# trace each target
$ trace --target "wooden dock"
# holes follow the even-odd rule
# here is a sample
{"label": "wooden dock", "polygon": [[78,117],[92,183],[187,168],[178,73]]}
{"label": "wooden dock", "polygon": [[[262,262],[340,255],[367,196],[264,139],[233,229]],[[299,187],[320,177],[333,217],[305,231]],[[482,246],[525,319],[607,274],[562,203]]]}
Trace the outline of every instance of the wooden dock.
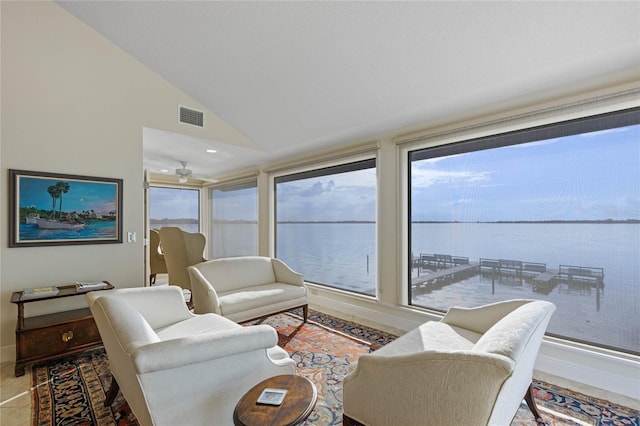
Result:
{"label": "wooden dock", "polygon": [[412,287],[416,287],[428,282],[450,277],[464,272],[469,272],[473,270],[477,270],[479,267],[479,265],[475,263],[469,263],[456,266],[451,268],[441,270],[425,275],[412,278]]}
{"label": "wooden dock", "polygon": [[[455,256],[439,254],[429,254],[422,253],[412,259],[412,268],[417,268],[418,276],[411,278],[411,289],[417,291],[428,292],[465,279],[474,274],[479,273],[485,274],[489,271],[492,281],[506,277],[515,277],[522,282],[526,278],[531,284],[534,291],[538,293],[548,294],[557,286],[562,284],[571,285],[590,286],[600,289],[604,287],[604,268],[564,265],[560,264],[558,269],[548,269],[545,263],[525,262],[518,260],[480,258],[478,263],[470,262],[468,257]],[[426,274],[420,276],[421,272]]]}

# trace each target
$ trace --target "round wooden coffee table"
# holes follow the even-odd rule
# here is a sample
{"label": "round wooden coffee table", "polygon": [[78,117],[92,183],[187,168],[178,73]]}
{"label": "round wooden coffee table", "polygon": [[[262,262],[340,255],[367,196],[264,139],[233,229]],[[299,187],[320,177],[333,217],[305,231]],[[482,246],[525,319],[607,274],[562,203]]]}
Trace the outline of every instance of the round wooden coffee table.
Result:
{"label": "round wooden coffee table", "polygon": [[[233,417],[235,426],[291,426],[300,424],[309,416],[315,406],[317,398],[317,391],[315,385],[306,378],[295,375],[280,375],[266,379],[252,388],[240,399],[235,408]],[[287,392],[282,403],[278,405],[273,405],[258,403],[257,401],[265,388],[285,389]]]}

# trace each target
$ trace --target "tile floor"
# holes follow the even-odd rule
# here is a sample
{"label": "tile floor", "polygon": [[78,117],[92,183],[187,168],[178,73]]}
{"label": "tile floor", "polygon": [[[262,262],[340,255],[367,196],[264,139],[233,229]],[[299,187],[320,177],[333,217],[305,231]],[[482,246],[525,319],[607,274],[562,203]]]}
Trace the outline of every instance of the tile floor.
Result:
{"label": "tile floor", "polygon": [[26,368],[26,374],[20,377],[15,377],[14,370],[15,362],[5,362],[0,365],[0,425],[5,426],[31,426],[31,375],[30,368]]}

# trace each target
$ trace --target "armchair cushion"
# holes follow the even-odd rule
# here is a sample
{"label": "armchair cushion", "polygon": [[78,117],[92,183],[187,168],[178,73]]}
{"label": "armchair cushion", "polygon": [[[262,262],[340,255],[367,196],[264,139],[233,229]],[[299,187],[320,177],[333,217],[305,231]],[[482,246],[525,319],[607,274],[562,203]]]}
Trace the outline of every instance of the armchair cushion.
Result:
{"label": "armchair cushion", "polygon": [[219,293],[219,300],[221,311],[226,315],[247,311],[267,305],[275,305],[279,303],[297,299],[306,298],[306,288],[285,283],[273,282],[274,283],[255,286],[247,287],[234,291]]}
{"label": "armchair cushion", "polygon": [[422,353],[428,351],[471,351],[477,341],[481,336],[480,334],[441,322],[428,322],[410,331],[396,339],[397,344],[383,346],[383,347],[376,351],[376,356],[405,355],[416,353]]}

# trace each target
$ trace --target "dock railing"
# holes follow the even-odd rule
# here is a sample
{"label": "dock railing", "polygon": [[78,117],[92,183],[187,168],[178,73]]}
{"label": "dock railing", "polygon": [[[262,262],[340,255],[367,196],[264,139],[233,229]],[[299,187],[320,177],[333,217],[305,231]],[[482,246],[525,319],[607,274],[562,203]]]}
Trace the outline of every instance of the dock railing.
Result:
{"label": "dock railing", "polygon": [[495,271],[500,272],[504,269],[511,271],[515,271],[518,275],[522,274],[523,268],[523,262],[518,260],[502,259],[494,259],[480,258],[480,268],[490,268]]}
{"label": "dock railing", "polygon": [[545,263],[524,262],[523,265],[523,272],[527,272],[537,274],[547,272],[547,268]]}
{"label": "dock railing", "polygon": [[524,273],[537,275],[546,272],[547,268],[545,263],[525,262],[517,260],[505,259],[496,259],[480,258],[480,268],[490,268],[496,272],[502,272],[503,270],[507,270],[507,272],[514,272],[520,276]]}
{"label": "dock railing", "polygon": [[419,259],[419,263],[422,268],[427,266],[444,267],[451,267],[461,265],[469,264],[469,258],[460,256],[454,256],[446,254],[438,254],[420,253]]}
{"label": "dock railing", "polygon": [[570,281],[594,281],[598,283],[602,284],[604,280],[604,269],[599,267],[590,267],[566,265],[559,265],[559,275],[564,278]]}

